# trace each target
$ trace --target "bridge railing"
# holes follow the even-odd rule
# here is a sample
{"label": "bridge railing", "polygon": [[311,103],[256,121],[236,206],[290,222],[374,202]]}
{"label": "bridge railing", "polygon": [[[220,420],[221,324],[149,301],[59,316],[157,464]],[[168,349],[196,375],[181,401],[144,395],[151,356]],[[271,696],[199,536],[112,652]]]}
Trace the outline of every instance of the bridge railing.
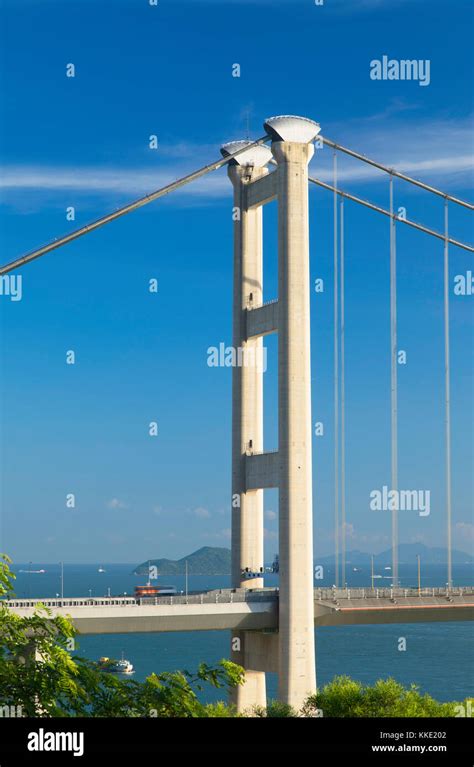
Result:
{"label": "bridge railing", "polygon": [[254,301],[247,300],[247,302],[246,307],[248,311],[252,311],[272,304],[278,303],[278,298],[274,298],[263,302],[259,304],[252,302]]}
{"label": "bridge railing", "polygon": [[[199,593],[181,594],[159,597],[143,597],[137,600],[134,596],[116,597],[85,597],[33,599],[21,598],[0,600],[4,604],[13,609],[36,608],[41,604],[49,608],[92,607],[122,607],[126,606],[227,604],[247,602],[266,602],[278,600],[278,588],[267,588],[259,590],[239,589],[235,590],[225,589]],[[322,601],[337,601],[343,599],[357,600],[370,599],[397,599],[421,597],[444,597],[465,596],[474,595],[474,587],[465,586],[452,588],[440,587],[410,588],[314,588],[314,599]]]}
{"label": "bridge railing", "polygon": [[227,604],[247,602],[266,602],[277,599],[278,593],[277,589],[264,592],[253,592],[243,589],[238,591],[227,590],[220,592],[204,592],[200,594],[188,595],[179,595],[167,597],[149,598],[144,598],[140,599],[140,604],[144,605],[149,604],[174,604],[178,605],[188,604],[192,605],[205,604],[216,604],[223,603]]}
{"label": "bridge railing", "polygon": [[385,599],[409,598],[418,597],[447,597],[470,595],[474,595],[474,587],[468,586],[454,587],[448,588],[444,587],[404,588],[392,588],[388,587],[376,588],[315,588],[315,598],[321,600],[358,599],[376,598]]}
{"label": "bridge railing", "polygon": [[41,604],[48,608],[91,607],[110,607],[162,605],[180,605],[217,604],[222,603],[226,604],[248,602],[266,602],[277,599],[278,589],[271,589],[263,591],[239,590],[233,591],[229,589],[207,592],[197,594],[181,594],[158,597],[148,597],[136,598],[132,596],[122,597],[105,597],[37,599],[21,599],[0,600],[10,608],[36,608]]}
{"label": "bridge railing", "polygon": [[83,606],[118,606],[118,607],[137,604],[135,597],[122,597],[110,598],[106,597],[100,598],[81,598],[62,598],[29,599],[23,598],[1,600],[1,603],[6,605],[11,608],[37,608],[40,604],[48,608],[57,608]]}

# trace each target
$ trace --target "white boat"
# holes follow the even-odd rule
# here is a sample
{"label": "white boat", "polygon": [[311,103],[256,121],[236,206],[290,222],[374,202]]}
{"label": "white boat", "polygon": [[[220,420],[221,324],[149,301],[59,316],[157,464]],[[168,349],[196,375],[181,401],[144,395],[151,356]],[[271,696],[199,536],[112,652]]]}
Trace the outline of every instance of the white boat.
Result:
{"label": "white boat", "polygon": [[119,673],[130,674],[134,672],[133,665],[126,659],[123,658],[115,662],[114,666],[111,670],[116,671],[114,672]]}
{"label": "white boat", "polygon": [[104,573],[107,571],[101,566],[100,565],[97,572],[100,573]]}
{"label": "white boat", "polygon": [[130,661],[124,658],[124,654],[122,652],[122,658],[119,660],[111,659],[107,657],[101,657],[99,660],[99,664],[100,670],[105,672],[112,673],[129,674],[134,673],[134,668]]}

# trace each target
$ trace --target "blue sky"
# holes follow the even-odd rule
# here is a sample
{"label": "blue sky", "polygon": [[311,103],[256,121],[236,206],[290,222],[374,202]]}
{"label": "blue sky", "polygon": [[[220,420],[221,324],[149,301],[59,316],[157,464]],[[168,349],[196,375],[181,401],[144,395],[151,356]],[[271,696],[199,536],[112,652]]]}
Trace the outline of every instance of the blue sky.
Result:
{"label": "blue sky", "polygon": [[[218,157],[221,142],[262,135],[263,119],[275,114],[300,114],[318,120],[325,136],[469,200],[472,186],[472,2],[408,0],[325,1],[322,7],[309,0],[243,2],[160,0],[154,8],[145,0],[1,1],[0,106],[0,239],[2,264]],[[231,342],[232,245],[231,188],[224,169],[23,268],[23,300],[1,296],[2,547],[18,561],[139,561],[156,556],[179,557],[203,545],[230,546],[230,461],[231,371],[207,367],[207,347]],[[377,552],[390,546],[388,513],[369,511],[369,492],[390,482],[389,254],[388,219],[346,202],[346,303],[347,547]],[[431,490],[431,514],[400,513],[400,541],[443,545],[445,537],[443,418],[443,243],[398,225],[399,347],[408,351],[408,365],[399,367],[399,487]],[[315,552],[329,554],[333,545],[332,256],[332,197],[327,191],[310,189],[311,230],[311,279],[324,278],[325,293],[312,295],[313,420],[325,423],[324,437],[313,438]],[[453,543],[468,551],[473,537],[472,296],[451,296],[453,479]],[[339,182],[348,191],[388,206],[387,176],[355,161],[339,157]],[[408,217],[442,230],[443,201],[397,181],[394,204],[406,207]],[[430,83],[371,80],[370,61],[383,57],[430,61]],[[265,376],[265,447],[277,448],[276,338],[268,340],[269,369]],[[276,297],[275,203],[265,210],[265,299]],[[266,559],[277,550],[277,493],[265,495]],[[450,206],[451,236],[473,241],[468,211]],[[331,151],[317,150],[310,172],[331,183]],[[470,253],[451,248],[451,280],[473,268]],[[159,280],[158,295],[146,291],[151,277]],[[158,437],[148,437],[148,422],[158,422]],[[67,349],[76,352],[76,365],[65,365]],[[75,493],[76,508],[66,508],[66,494]],[[66,221],[66,207],[75,206],[75,221]],[[75,64],[76,77],[65,77],[68,63]],[[151,134],[158,136],[158,150],[148,148]],[[241,64],[241,77],[231,77],[234,63]]]}

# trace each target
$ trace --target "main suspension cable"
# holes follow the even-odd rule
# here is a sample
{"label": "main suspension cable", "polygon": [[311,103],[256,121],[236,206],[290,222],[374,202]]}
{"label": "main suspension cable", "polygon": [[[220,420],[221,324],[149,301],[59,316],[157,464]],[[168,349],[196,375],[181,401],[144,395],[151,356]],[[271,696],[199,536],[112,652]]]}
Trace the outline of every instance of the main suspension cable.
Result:
{"label": "main suspension cable", "polygon": [[450,201],[471,210],[474,210],[474,205],[461,199],[447,194],[441,190],[431,186],[375,161],[361,154],[340,145],[320,135],[316,139],[321,140],[326,145],[336,150],[344,153],[376,168],[403,180]]}
{"label": "main suspension cable", "polygon": [[199,169],[167,185],[118,209],[114,212],[100,218],[83,227],[53,241],[7,264],[0,268],[0,275],[5,274],[62,246],[122,216],[172,192],[181,187],[204,176],[208,173],[219,169],[243,152],[254,146],[262,144],[269,140],[269,136],[265,136],[243,147],[231,154]]}
{"label": "main suspension cable", "polygon": [[329,191],[335,192],[342,197],[362,205],[370,209],[383,214],[392,218],[399,222],[415,228],[439,239],[461,248],[470,252],[474,252],[474,246],[448,237],[444,234],[428,228],[423,225],[408,219],[402,218],[395,213],[389,211],[375,204],[344,191],[331,185],[316,178],[310,176],[309,181],[314,184]]}

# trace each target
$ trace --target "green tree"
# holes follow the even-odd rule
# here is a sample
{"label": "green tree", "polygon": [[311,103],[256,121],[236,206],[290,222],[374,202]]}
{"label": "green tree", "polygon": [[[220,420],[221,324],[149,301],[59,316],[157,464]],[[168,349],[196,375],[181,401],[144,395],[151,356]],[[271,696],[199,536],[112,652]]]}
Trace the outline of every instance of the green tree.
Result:
{"label": "green tree", "polygon": [[298,713],[289,704],[276,700],[270,700],[266,707],[262,706],[254,706],[251,710],[249,715],[260,718],[288,718],[297,717]]}
{"label": "green tree", "polygon": [[132,680],[124,680],[100,671],[92,661],[69,653],[77,633],[70,619],[62,616],[53,616],[50,610],[40,604],[31,617],[20,617],[8,608],[6,601],[13,596],[13,581],[15,576],[10,567],[11,560],[5,555],[0,556],[0,707],[19,709],[23,716],[61,717],[74,716],[115,717],[125,716],[140,717],[178,717],[231,716],[236,712],[223,704],[205,705],[198,700],[198,693],[207,685],[227,690],[241,683],[243,679],[243,669],[231,662],[223,659],[215,668],[203,663],[195,673],[184,671],[170,673],[152,674],[142,683]]}
{"label": "green tree", "polygon": [[338,676],[307,700],[302,711],[302,716],[313,716],[317,710],[322,711],[324,717],[452,717],[458,714],[459,704],[455,702],[440,703],[427,694],[422,694],[416,685],[407,688],[392,678],[377,681],[373,686],[365,685],[346,676]]}

